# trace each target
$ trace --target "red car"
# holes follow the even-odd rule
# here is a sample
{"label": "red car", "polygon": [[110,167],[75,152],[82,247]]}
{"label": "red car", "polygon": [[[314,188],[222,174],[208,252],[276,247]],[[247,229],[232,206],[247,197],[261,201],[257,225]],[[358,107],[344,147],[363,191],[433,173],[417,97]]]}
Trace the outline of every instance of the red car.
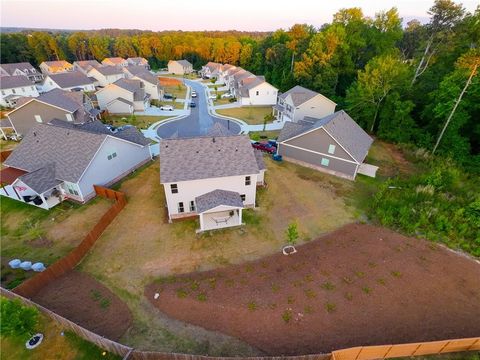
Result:
{"label": "red car", "polygon": [[272,154],[276,152],[276,147],[269,143],[253,142],[252,145],[254,148],[259,150],[262,151]]}

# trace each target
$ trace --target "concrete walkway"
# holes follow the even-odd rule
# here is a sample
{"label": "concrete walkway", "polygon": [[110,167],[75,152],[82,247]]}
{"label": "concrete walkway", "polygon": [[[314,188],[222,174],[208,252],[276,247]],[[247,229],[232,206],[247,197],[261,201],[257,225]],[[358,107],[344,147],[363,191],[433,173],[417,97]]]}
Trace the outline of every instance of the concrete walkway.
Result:
{"label": "concrete walkway", "polygon": [[171,111],[160,110],[160,108],[153,106],[150,107],[145,109],[145,111],[137,111],[136,110],[135,115],[158,116],[171,116],[188,115],[189,110],[183,109],[175,109]]}

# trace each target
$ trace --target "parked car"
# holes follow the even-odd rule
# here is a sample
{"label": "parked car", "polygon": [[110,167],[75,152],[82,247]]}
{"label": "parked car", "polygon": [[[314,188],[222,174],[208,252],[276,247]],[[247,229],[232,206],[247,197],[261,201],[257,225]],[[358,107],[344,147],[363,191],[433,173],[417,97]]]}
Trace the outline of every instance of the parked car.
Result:
{"label": "parked car", "polygon": [[173,95],[171,94],[166,93],[166,94],[163,95],[163,98],[166,99],[173,99]]}
{"label": "parked car", "polygon": [[192,101],[191,103],[190,101],[190,107],[192,108],[196,107],[196,103]]}
{"label": "parked car", "polygon": [[161,107],[160,105],[160,110],[167,111],[172,111],[174,110],[173,106],[169,105],[162,105]]}
{"label": "parked car", "polygon": [[221,95],[222,100],[223,99],[232,98],[233,96],[233,94],[229,93],[225,93]]}
{"label": "parked car", "polygon": [[211,94],[211,96],[210,94],[208,98],[214,100],[218,99],[216,98],[218,97],[214,94]]}
{"label": "parked car", "polygon": [[191,96],[192,98],[196,98],[197,97],[197,93],[196,92],[192,92]]}
{"label": "parked car", "polygon": [[277,148],[269,143],[253,142],[252,143],[253,148],[257,149],[261,151],[267,152],[271,154],[275,153],[277,149]]}

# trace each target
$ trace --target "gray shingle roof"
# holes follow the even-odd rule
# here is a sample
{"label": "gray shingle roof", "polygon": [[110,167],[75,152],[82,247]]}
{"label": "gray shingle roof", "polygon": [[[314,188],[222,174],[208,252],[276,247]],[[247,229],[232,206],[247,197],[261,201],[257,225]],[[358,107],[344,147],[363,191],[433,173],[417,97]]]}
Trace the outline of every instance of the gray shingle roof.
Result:
{"label": "gray shingle roof", "polygon": [[113,134],[112,136],[132,142],[143,146],[147,145],[151,143],[151,140],[145,137],[139,130],[134,127],[130,127]]}
{"label": "gray shingle roof", "polygon": [[95,68],[103,66],[96,60],[85,60],[83,61],[75,61],[73,64],[78,66],[86,71],[90,70],[91,68]]}
{"label": "gray shingle roof", "polygon": [[35,99],[59,107],[70,112],[73,112],[82,107],[83,107],[83,101],[80,100],[80,96],[83,100],[83,93],[74,93],[60,89],[56,88],[42,94],[38,97],[33,99]]}
{"label": "gray shingle roof", "polygon": [[320,94],[316,92],[298,85],[297,85],[279,96],[280,98],[285,100],[289,95],[291,95],[292,101],[294,105],[294,106],[298,106],[318,95]]}
{"label": "gray shingle roof", "polygon": [[202,213],[209,210],[222,205],[235,207],[239,208],[243,208],[243,203],[241,199],[240,194],[236,192],[217,189],[202,195],[195,198],[196,208],[198,213]]}
{"label": "gray shingle roof", "polygon": [[160,175],[161,183],[167,183],[192,180],[242,175],[259,174],[259,169],[250,140],[246,135],[234,135],[236,136],[203,137],[172,139],[162,139],[160,142]]}
{"label": "gray shingle roof", "polygon": [[96,68],[97,71],[106,76],[110,75],[114,75],[123,74],[123,70],[114,66],[101,66]]}
{"label": "gray shingle roof", "polygon": [[23,75],[14,75],[12,76],[1,76],[0,79],[0,88],[3,89],[9,89],[28,86],[32,86],[34,83],[25,76]]}
{"label": "gray shingle roof", "polygon": [[133,65],[129,65],[125,67],[124,66],[123,71],[128,71],[131,75],[135,75],[139,73],[145,72],[146,70],[145,66]]}
{"label": "gray shingle roof", "polygon": [[62,182],[56,178],[55,164],[51,163],[44,166],[36,170],[29,173],[23,175],[18,178],[28,186],[35,191],[40,194],[60,184]]}
{"label": "gray shingle roof", "polygon": [[[281,132],[278,141],[281,142],[289,139],[293,137],[314,129],[323,128],[341,145],[346,149],[357,162],[362,163],[366,156],[373,140],[345,111],[341,110],[318,120],[309,126],[308,121],[303,124],[287,123]],[[307,118],[307,120],[311,120],[315,118]]]}
{"label": "gray shingle roof", "polygon": [[176,62],[180,64],[184,67],[189,67],[193,65],[189,62],[190,61],[185,60],[176,60]]}
{"label": "gray shingle roof", "polygon": [[[36,74],[40,75],[41,73],[37,72],[36,70],[30,63],[26,62],[22,62],[18,63],[12,63],[0,64],[0,67],[10,75],[13,75],[14,71],[18,69],[22,71],[28,70],[29,74]],[[36,71],[31,71],[34,70]]]}
{"label": "gray shingle roof", "polygon": [[159,81],[157,77],[153,75],[148,71],[144,69],[142,72],[139,72],[135,74],[135,77],[137,77],[141,79],[154,85],[158,85],[159,83]]}
{"label": "gray shingle roof", "polygon": [[71,72],[47,75],[51,79],[62,88],[70,88],[78,86],[93,84],[92,80],[87,76],[79,71],[75,71]]}
{"label": "gray shingle roof", "polygon": [[266,168],[266,167],[263,156],[263,152],[255,149],[254,152],[255,157],[259,170],[265,170]]}
{"label": "gray shingle roof", "polygon": [[102,63],[108,61],[109,61],[115,64],[120,64],[124,62],[126,60],[120,57],[108,57],[110,58],[106,58],[102,60]]}

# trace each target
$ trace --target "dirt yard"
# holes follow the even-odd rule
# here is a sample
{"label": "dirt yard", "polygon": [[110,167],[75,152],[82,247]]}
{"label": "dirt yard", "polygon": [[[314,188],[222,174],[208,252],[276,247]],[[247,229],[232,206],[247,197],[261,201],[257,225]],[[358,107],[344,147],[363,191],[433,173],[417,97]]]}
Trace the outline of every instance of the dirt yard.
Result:
{"label": "dirt yard", "polygon": [[[163,278],[146,287],[145,295],[158,308],[169,316],[213,330],[222,332],[239,338],[270,355],[287,355],[326,352],[335,349],[364,345],[427,341],[451,338],[474,337],[480,333],[480,267],[478,262],[426,241],[406,237],[383,228],[368,225],[350,224],[317,240],[299,247],[297,255],[285,256],[280,253],[259,260],[214,271]],[[158,301],[153,298],[157,291],[160,295]]]}
{"label": "dirt yard", "polygon": [[198,235],[194,232],[199,226],[197,219],[168,224],[163,189],[159,183],[158,162],[146,168],[134,177],[122,183],[120,190],[126,192],[128,204],[97,242],[95,248],[81,264],[81,270],[93,275],[114,291],[128,304],[134,315],[134,325],[124,338],[125,343],[138,347],[166,351],[199,352],[212,354],[251,355],[257,352],[230,338],[225,340],[221,335],[208,333],[199,328],[193,329],[160,316],[144,297],[144,287],[156,277],[205,270],[256,259],[277,252],[285,242],[284,232],[290,221],[297,219],[302,243],[354,220],[353,210],[346,205],[344,199],[336,196],[352,188],[352,182],[331,177],[315,177],[312,170],[304,169],[292,164],[267,161],[268,169],[266,176],[268,187],[258,191],[258,209],[244,211],[244,220],[248,225],[239,229],[230,229]]}
{"label": "dirt yard", "polygon": [[58,314],[98,334],[113,340],[118,340],[126,331],[130,327],[132,320],[132,316],[128,307],[113,293],[107,288],[93,278],[83,273],[72,271],[63,276],[40,291],[32,300],[44,306]]}

